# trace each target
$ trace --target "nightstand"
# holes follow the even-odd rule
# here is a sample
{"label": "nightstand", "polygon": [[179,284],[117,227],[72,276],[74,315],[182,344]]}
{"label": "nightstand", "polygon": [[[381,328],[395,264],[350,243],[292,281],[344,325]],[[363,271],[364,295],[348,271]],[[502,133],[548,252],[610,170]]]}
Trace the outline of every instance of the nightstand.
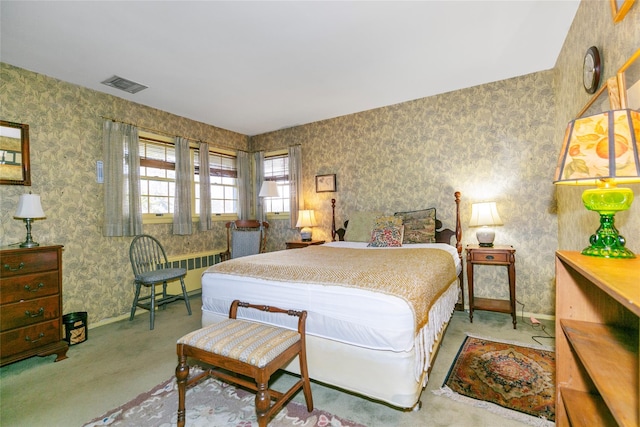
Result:
{"label": "nightstand", "polygon": [[[511,246],[505,246],[481,247],[478,245],[468,245],[466,249],[467,253],[467,268],[469,299],[469,312],[470,322],[472,322],[474,309],[498,312],[511,314],[514,329],[516,329],[517,318],[516,313],[516,296],[515,281],[516,277],[515,264],[515,249]],[[475,264],[484,265],[506,266],[508,270],[509,294],[509,300],[501,300],[485,298],[474,298],[474,285],[473,270]]]}
{"label": "nightstand", "polygon": [[315,240],[311,241],[294,241],[286,242],[286,249],[290,249],[303,248],[313,245],[320,245],[325,243],[325,240]]}

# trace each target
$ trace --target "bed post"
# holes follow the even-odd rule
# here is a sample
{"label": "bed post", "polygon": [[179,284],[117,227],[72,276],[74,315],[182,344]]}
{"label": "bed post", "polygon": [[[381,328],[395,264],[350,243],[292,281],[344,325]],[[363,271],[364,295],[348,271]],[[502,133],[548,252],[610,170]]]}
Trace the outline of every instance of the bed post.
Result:
{"label": "bed post", "polygon": [[[455,232],[456,238],[456,249],[462,265],[462,230],[460,214],[460,205],[461,193],[457,191],[454,194],[455,198],[456,208],[456,228]],[[455,309],[459,311],[464,311],[464,274],[463,276],[464,267],[460,273],[458,277],[460,286],[460,294],[459,303],[457,303]]]}
{"label": "bed post", "polygon": [[336,241],[335,236],[336,236],[335,219],[335,205],[336,199],[332,198],[331,200],[332,210],[332,225],[331,229],[332,241]]}

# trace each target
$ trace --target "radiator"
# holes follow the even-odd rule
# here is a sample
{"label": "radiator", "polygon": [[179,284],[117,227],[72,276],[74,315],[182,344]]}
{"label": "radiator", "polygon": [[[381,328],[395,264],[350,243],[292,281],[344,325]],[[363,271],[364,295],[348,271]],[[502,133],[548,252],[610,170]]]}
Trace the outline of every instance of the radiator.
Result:
{"label": "radiator", "polygon": [[[187,268],[187,274],[184,280],[187,291],[191,293],[195,291],[200,292],[201,288],[201,275],[207,268],[221,261],[218,255],[222,250],[196,253],[172,256],[168,256],[170,267],[175,268]],[[181,294],[180,281],[173,281],[167,284],[167,292],[171,294]]]}

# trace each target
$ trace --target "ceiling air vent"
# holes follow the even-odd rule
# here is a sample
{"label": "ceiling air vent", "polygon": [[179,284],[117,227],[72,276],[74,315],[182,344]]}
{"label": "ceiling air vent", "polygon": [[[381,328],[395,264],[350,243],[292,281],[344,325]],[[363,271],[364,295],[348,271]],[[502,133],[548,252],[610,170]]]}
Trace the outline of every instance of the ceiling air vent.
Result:
{"label": "ceiling air vent", "polygon": [[102,82],[102,84],[134,94],[148,87],[138,83],[122,78],[118,76],[114,76]]}

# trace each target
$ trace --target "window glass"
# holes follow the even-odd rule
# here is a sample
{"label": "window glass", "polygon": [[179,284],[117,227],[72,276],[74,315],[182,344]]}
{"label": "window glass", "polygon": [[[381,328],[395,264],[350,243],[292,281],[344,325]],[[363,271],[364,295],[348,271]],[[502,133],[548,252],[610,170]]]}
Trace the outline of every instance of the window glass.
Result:
{"label": "window glass", "polygon": [[[233,214],[237,213],[238,199],[237,176],[236,157],[224,154],[213,152],[209,153],[210,178],[211,208],[212,214]],[[200,186],[200,163],[197,149],[194,154],[195,178],[195,212],[199,215],[200,207]]]}
{"label": "window glass", "polygon": [[270,156],[266,155],[264,161],[264,180],[274,181],[277,183],[280,197],[264,197],[265,212],[272,213],[278,213],[289,212],[290,201],[289,160],[288,155],[282,155]]}

